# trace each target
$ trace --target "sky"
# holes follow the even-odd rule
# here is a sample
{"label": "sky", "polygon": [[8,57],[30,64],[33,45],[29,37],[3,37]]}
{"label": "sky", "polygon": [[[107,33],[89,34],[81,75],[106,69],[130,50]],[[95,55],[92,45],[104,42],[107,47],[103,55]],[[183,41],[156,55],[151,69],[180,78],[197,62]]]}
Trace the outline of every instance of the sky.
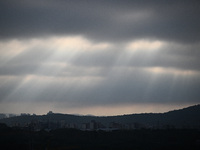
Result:
{"label": "sky", "polygon": [[44,114],[51,110],[51,111],[60,113],[102,115],[115,115],[152,112],[163,112],[181,108],[200,103],[200,18],[200,0],[175,0],[171,1],[159,0],[41,0],[0,0],[0,113],[29,113]]}

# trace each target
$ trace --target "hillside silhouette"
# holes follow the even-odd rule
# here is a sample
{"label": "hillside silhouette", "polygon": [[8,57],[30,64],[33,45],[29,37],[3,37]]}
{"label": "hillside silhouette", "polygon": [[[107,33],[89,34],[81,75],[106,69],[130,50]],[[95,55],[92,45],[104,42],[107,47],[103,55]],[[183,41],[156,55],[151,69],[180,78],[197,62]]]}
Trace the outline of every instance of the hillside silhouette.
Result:
{"label": "hillside silhouette", "polygon": [[101,117],[95,116],[82,116],[65,114],[53,113],[52,112],[45,115],[32,115],[22,114],[21,116],[17,116],[13,117],[0,119],[0,122],[5,124],[9,126],[24,126],[33,123],[43,123],[64,124],[68,124],[68,128],[76,128],[80,129],[83,124],[89,123],[92,121],[99,123],[105,128],[109,128],[110,124],[116,124],[116,128],[130,128],[127,126],[136,126],[132,128],[160,128],[158,129],[167,128],[177,128],[181,129],[186,128],[200,128],[200,105],[196,105],[178,110],[171,111],[164,113],[152,113],[134,114],[126,115]]}
{"label": "hillside silhouette", "polygon": [[154,150],[175,150],[179,149],[184,150],[189,149],[196,150],[200,150],[200,105],[197,105],[179,110],[176,110],[164,113],[155,113],[136,114],[117,116],[100,117],[94,116],[81,116],[65,114],[56,114],[51,112],[45,115],[37,115],[21,114],[23,115],[8,118],[0,119],[0,144],[2,149],[13,150],[13,149],[28,150],[34,150],[32,149],[43,150],[45,149],[52,150],[108,150],[112,149],[119,150],[147,150],[145,149]]}

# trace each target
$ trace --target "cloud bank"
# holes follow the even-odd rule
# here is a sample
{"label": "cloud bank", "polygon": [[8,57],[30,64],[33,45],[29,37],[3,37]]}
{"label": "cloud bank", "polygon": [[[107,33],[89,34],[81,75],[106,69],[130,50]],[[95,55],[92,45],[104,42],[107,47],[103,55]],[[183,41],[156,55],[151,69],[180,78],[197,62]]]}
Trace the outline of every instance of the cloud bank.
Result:
{"label": "cloud bank", "polygon": [[172,2],[165,1],[125,0],[124,1],[118,0],[114,2],[110,0],[105,1],[87,0],[82,1],[78,0],[73,1],[69,0],[65,1],[61,0],[56,1],[50,0],[38,1],[22,0],[16,1],[9,0],[0,2],[1,11],[0,15],[1,25],[0,24],[1,32],[1,38],[24,37],[40,36],[59,35],[64,35],[68,34],[75,35],[80,34],[92,39],[97,40],[126,41],[131,39],[146,38],[153,38],[165,40],[183,42],[198,42],[200,37],[199,32],[200,21],[199,21],[200,5],[198,0],[186,0],[180,1],[176,0]]}
{"label": "cloud bank", "polygon": [[90,108],[108,106],[113,107],[116,105],[118,110],[120,105],[134,105],[143,104],[146,108],[146,104],[195,104],[200,102],[200,95],[199,91],[200,83],[200,63],[199,59],[200,53],[200,33],[199,29],[200,23],[199,19],[200,9],[199,1],[176,1],[171,2],[161,1],[142,1],[116,0],[115,2],[110,0],[104,1],[74,0],[60,1],[29,1],[25,0],[13,1],[8,0],[0,2],[0,99],[0,105],[4,112],[14,111],[20,108],[13,108],[16,103],[26,104],[31,104],[26,107],[31,107],[32,103],[36,107],[43,103],[50,108],[50,105],[54,105],[56,111],[59,111],[61,106],[72,109]]}

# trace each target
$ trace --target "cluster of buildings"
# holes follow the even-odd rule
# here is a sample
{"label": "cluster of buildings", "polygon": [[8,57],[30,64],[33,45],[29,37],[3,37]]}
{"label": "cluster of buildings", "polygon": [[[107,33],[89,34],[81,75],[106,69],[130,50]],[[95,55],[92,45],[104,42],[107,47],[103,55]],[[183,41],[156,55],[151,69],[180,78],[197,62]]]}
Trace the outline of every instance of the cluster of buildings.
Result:
{"label": "cluster of buildings", "polygon": [[45,130],[48,131],[57,129],[61,128],[76,129],[77,129],[85,131],[94,131],[101,130],[105,131],[122,130],[126,130],[139,129],[143,127],[143,126],[137,123],[125,124],[118,123],[114,122],[111,122],[107,125],[105,125],[100,122],[96,122],[95,120],[91,120],[90,122],[84,123],[79,123],[81,124],[75,123],[68,123],[64,120],[59,121],[55,122],[47,121],[42,122],[44,121],[33,120],[33,121],[27,123],[21,124],[23,123],[17,123],[17,122],[12,124],[11,126],[15,127],[19,127],[25,129],[35,131]]}
{"label": "cluster of buildings", "polygon": [[[48,131],[57,129],[62,128],[77,129],[85,131],[94,131],[101,130],[105,131],[120,130],[124,129],[128,130],[144,128],[143,127],[142,125],[138,123],[134,123],[124,124],[116,122],[111,122],[109,123],[104,121],[104,123],[100,122],[101,121],[92,120],[84,122],[84,123],[79,121],[77,124],[77,120],[69,122],[69,121],[62,119],[59,120],[54,114],[52,111],[49,111],[46,116],[42,117],[39,119],[37,118],[35,114],[32,115],[23,113],[23,114],[19,115],[21,116],[20,119],[16,119],[12,121],[11,121],[7,124],[12,127],[18,127],[29,130],[36,131],[44,130]],[[4,118],[8,118],[9,117],[1,116]],[[8,116],[11,117],[13,116]]]}
{"label": "cluster of buildings", "polygon": [[17,116],[18,115],[12,114],[3,114],[1,113],[0,115],[0,119],[9,118]]}

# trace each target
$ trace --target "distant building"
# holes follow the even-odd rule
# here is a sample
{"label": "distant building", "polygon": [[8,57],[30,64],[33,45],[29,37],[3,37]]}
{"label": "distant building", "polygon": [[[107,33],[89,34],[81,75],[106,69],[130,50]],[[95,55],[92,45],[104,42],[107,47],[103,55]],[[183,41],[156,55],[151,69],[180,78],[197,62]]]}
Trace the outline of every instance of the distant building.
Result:
{"label": "distant building", "polygon": [[48,115],[53,114],[53,113],[54,112],[50,111],[46,114]]}
{"label": "distant building", "polygon": [[91,130],[89,131],[97,130],[101,130],[105,129],[105,126],[99,122],[94,121],[96,120],[92,120],[88,123],[84,123],[81,125],[81,129],[84,130]]}
{"label": "distant building", "polygon": [[118,123],[114,122],[112,122],[109,124],[109,128],[112,129],[119,130],[117,129],[122,129],[122,125]]}
{"label": "distant building", "polygon": [[93,119],[90,123],[90,130],[94,130],[97,129],[97,124]]}
{"label": "distant building", "polygon": [[65,128],[66,126],[65,120],[62,120],[59,122],[60,128]]}
{"label": "distant building", "polygon": [[30,114],[28,113],[21,113],[20,117],[21,116],[30,116]]}
{"label": "distant building", "polygon": [[88,124],[90,123],[84,123],[81,125],[81,129],[84,130],[89,130],[90,125]]}
{"label": "distant building", "polygon": [[9,119],[11,117],[15,117],[17,115],[13,114],[8,114]]}
{"label": "distant building", "polygon": [[0,119],[6,118],[6,115],[4,114],[0,114]]}
{"label": "distant building", "polygon": [[69,126],[67,127],[72,128],[76,128],[76,124],[75,123],[71,123],[67,125]]}

